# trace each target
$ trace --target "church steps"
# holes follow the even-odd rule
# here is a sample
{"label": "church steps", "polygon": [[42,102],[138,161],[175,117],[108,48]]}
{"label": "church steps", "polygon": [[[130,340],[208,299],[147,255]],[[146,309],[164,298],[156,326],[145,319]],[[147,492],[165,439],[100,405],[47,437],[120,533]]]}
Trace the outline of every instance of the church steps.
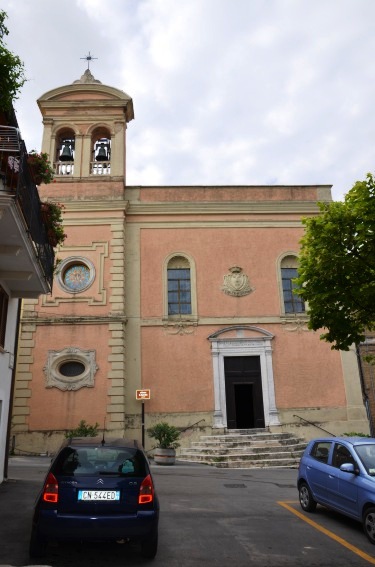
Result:
{"label": "church steps", "polygon": [[192,443],[190,448],[181,449],[178,460],[189,462],[203,463],[222,468],[254,468],[281,467],[296,468],[306,446],[303,440],[293,435],[286,433],[270,433],[264,430],[253,433],[246,431],[232,431],[225,435],[201,436],[200,440]]}

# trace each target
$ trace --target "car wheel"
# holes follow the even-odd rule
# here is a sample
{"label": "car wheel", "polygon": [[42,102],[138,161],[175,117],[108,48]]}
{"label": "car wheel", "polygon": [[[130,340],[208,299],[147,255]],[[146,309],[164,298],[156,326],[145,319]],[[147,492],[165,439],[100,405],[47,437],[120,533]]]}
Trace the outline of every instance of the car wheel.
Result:
{"label": "car wheel", "polygon": [[317,504],[315,500],[313,499],[311,491],[307,483],[303,482],[302,482],[299,487],[299,498],[300,504],[303,510],[307,512],[311,512],[315,511]]}
{"label": "car wheel", "polygon": [[363,525],[364,531],[369,540],[372,544],[375,544],[375,507],[370,507],[365,511],[363,519]]}
{"label": "car wheel", "polygon": [[155,534],[149,538],[144,540],[141,544],[141,552],[142,556],[148,559],[154,559],[156,555],[158,546],[158,535],[157,533]]}
{"label": "car wheel", "polygon": [[47,544],[45,541],[40,539],[37,534],[35,529],[33,529],[31,535],[29,547],[29,556],[32,557],[40,557],[44,555],[45,555]]}

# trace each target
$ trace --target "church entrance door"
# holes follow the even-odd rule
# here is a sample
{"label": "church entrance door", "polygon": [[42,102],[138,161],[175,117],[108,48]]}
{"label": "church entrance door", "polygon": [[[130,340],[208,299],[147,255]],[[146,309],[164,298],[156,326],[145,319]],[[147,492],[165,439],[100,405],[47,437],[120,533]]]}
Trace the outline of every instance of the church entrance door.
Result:
{"label": "church entrance door", "polygon": [[265,424],[263,404],[263,398],[260,363],[260,356],[224,356],[225,381],[227,416],[227,425],[228,429],[241,429],[264,428]]}

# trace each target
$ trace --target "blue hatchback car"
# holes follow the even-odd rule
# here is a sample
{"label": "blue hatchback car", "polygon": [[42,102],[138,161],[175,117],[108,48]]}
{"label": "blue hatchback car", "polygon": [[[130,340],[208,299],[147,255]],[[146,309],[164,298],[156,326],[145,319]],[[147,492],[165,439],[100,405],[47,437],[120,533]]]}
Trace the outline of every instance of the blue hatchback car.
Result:
{"label": "blue hatchback car", "polygon": [[300,461],[297,484],[299,493],[299,499],[302,509],[307,512],[313,512],[318,504],[325,506],[361,522],[370,543],[375,544],[375,438],[347,437],[337,437],[335,438],[321,438],[310,441]]}
{"label": "blue hatchback car", "polygon": [[127,441],[123,439],[107,440],[86,437],[67,440],[62,446],[53,460],[35,505],[29,550],[31,557],[43,555],[49,542],[70,540],[81,541],[106,541],[122,543],[129,541],[140,542],[142,556],[151,559],[157,554],[158,534],[159,504],[147,458],[141,446],[135,441]]}

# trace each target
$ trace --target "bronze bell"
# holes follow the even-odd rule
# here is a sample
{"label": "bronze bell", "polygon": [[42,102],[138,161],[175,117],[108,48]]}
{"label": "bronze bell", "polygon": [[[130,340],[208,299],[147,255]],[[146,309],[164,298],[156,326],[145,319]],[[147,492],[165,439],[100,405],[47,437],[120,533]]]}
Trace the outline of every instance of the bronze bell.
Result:
{"label": "bronze bell", "polygon": [[59,158],[60,161],[73,161],[73,156],[69,145],[64,145],[62,152]]}
{"label": "bronze bell", "polygon": [[108,158],[105,147],[104,148],[104,143],[101,143],[99,148],[98,153],[96,157],[96,161],[108,161]]}

